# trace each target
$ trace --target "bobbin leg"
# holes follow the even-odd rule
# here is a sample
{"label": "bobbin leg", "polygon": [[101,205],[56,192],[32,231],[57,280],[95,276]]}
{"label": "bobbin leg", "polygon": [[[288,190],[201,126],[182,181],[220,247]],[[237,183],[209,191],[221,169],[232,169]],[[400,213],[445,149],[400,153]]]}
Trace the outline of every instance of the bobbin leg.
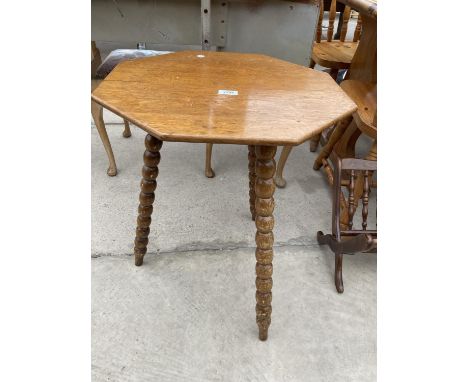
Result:
{"label": "bobbin leg", "polygon": [[248,149],[248,153],[249,185],[249,196],[250,210],[252,218],[255,222],[255,198],[256,200],[255,191],[255,178],[256,180],[255,171],[255,162],[256,158],[255,151],[255,146],[249,144]]}
{"label": "bobbin leg", "polygon": [[142,169],[142,179],[140,183],[141,191],[139,197],[139,203],[137,224],[134,250],[135,260],[135,265],[140,266],[143,262],[143,258],[147,250],[148,238],[150,230],[151,218],[155,196],[154,192],[157,186],[156,179],[158,175],[158,165],[160,161],[160,150],[164,142],[148,134],[145,139],[145,145],[146,149],[143,156],[144,161],[144,165]]}
{"label": "bobbin leg", "polygon": [[274,224],[273,212],[274,208],[274,201],[273,196],[275,189],[275,184],[273,178],[275,174],[276,166],[274,158],[276,151],[276,147],[266,146],[256,146],[255,150],[256,158],[255,166],[256,178],[255,186],[256,200],[255,205],[257,234],[256,235],[256,276],[256,321],[259,328],[259,339],[265,341],[268,336],[268,330],[271,320],[272,282],[272,275],[273,267],[272,263],[273,255],[273,243],[274,239],[272,231]]}

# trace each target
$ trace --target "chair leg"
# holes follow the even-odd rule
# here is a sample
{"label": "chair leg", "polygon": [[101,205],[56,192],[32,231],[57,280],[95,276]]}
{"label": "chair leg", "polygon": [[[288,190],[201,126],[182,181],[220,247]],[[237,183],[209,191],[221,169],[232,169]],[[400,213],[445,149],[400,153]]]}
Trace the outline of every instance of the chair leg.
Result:
{"label": "chair leg", "polygon": [[292,146],[284,146],[282,150],[281,154],[277,168],[277,171],[274,179],[276,186],[280,188],[285,188],[286,184],[287,183],[283,177],[283,170],[287,159],[292,149]]}
{"label": "chair leg", "polygon": [[318,146],[320,139],[320,137],[321,133],[315,134],[317,135],[312,136],[309,142],[310,146],[309,145],[310,152],[315,152]]}
{"label": "chair leg", "polygon": [[338,293],[343,293],[344,289],[342,275],[342,270],[343,254],[335,254],[335,286]]}
{"label": "chair leg", "polygon": [[211,143],[207,143],[206,146],[205,168],[205,176],[209,178],[213,178],[215,175],[215,174],[211,166],[211,161],[213,144]]}
{"label": "chair leg", "polygon": [[329,139],[325,146],[323,147],[315,161],[313,166],[314,170],[319,170],[323,163],[323,159],[327,159],[332,151],[336,143],[342,137],[344,133],[351,121],[353,117],[348,117],[338,122]]}
{"label": "chair leg", "polygon": [[124,138],[127,138],[131,137],[131,132],[130,128],[129,123],[128,121],[124,119],[124,130],[122,134]]}
{"label": "chair leg", "polygon": [[117,173],[117,169],[113,152],[107,133],[103,119],[103,107],[95,102],[91,102],[91,112],[97,129],[105,149],[108,157],[109,163],[109,167],[106,173],[110,176],[115,176]]}

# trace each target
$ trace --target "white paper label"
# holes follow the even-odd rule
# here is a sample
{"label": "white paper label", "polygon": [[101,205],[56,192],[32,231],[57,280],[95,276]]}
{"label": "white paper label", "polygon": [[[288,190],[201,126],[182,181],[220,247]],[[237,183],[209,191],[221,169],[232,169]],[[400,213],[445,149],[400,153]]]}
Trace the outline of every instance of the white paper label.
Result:
{"label": "white paper label", "polygon": [[227,95],[236,96],[238,95],[238,91],[236,90],[218,90],[218,95]]}

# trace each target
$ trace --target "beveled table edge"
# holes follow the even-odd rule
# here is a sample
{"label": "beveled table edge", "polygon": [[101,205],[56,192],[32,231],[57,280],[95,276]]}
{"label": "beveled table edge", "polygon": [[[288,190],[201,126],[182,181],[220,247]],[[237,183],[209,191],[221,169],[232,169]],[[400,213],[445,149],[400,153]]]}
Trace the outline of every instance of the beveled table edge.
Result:
{"label": "beveled table edge", "polygon": [[91,94],[92,100],[119,116],[145,131],[149,134],[163,141],[172,142],[201,143],[226,144],[251,145],[282,146],[296,146],[301,144],[330,126],[332,126],[342,119],[352,115],[357,109],[357,105],[346,112],[339,117],[332,120],[328,123],[313,131],[309,132],[302,137],[296,140],[272,140],[264,139],[258,140],[246,138],[241,138],[237,139],[221,137],[209,137],[188,135],[176,134],[162,134],[155,130],[155,128],[149,127],[143,123],[128,116],[108,104],[93,94]]}

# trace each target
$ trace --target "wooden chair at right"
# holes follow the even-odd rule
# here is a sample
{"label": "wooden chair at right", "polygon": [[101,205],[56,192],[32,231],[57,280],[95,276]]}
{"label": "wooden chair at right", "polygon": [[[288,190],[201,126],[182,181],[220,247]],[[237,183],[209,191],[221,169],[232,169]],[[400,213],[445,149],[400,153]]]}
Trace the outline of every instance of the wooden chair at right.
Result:
{"label": "wooden chair at right", "polygon": [[337,0],[332,0],[328,14],[328,24],[326,37],[326,41],[322,40],[322,24],[324,9],[323,0],[320,0],[320,13],[317,28],[315,44],[313,46],[312,50],[310,67],[313,68],[318,64],[323,67],[330,69],[330,74],[336,81],[339,69],[349,69],[353,57],[357,49],[359,40],[361,33],[361,28],[362,20],[359,15],[356,26],[351,42],[346,40],[351,11],[351,7],[347,5],[344,8],[341,25],[336,34],[339,35],[339,39],[334,39],[334,31],[336,12],[336,5]]}
{"label": "wooden chair at right", "polygon": [[[320,0],[320,13],[317,28],[315,44],[312,49],[311,57],[310,68],[314,68],[316,64],[326,68],[330,69],[330,74],[336,82],[338,74],[340,69],[349,69],[353,58],[357,49],[362,29],[362,19],[359,14],[358,17],[352,40],[346,40],[351,11],[351,7],[348,5],[344,6],[342,14],[340,12],[340,22],[335,36],[334,32],[337,4],[337,0],[331,0],[328,16],[328,24],[326,36],[326,40],[322,40],[322,24],[324,9],[324,1]],[[310,139],[310,151],[315,152],[318,146],[321,135],[317,134]],[[335,39],[338,35],[340,39]]]}
{"label": "wooden chair at right", "polygon": [[[317,231],[317,240],[320,245],[328,245],[335,255],[335,286],[338,293],[343,293],[344,289],[342,271],[343,255],[361,252],[371,253],[377,251],[377,230],[368,230],[367,225],[369,196],[372,178],[373,173],[377,170],[377,161],[349,158],[341,159],[334,152],[331,156],[334,167],[334,176],[332,218],[332,234],[325,234],[321,231]],[[353,218],[357,209],[353,204],[355,181],[357,176],[362,176],[363,180],[362,199],[362,229],[355,229],[353,226]],[[343,226],[341,221],[342,209],[342,199],[344,198],[342,190],[342,185],[347,186],[349,195],[348,206],[348,226]],[[343,174],[348,173],[349,179],[344,181]]]}
{"label": "wooden chair at right", "polygon": [[[333,202],[333,212],[332,235],[324,235],[320,230],[316,235],[320,244],[327,244],[335,254],[335,285],[338,292],[343,293],[343,285],[342,270],[343,254],[351,254],[357,252],[366,252],[377,249],[377,230],[367,230],[368,203],[370,188],[377,188],[377,183],[371,177],[377,169],[377,85],[354,80],[348,80],[341,83],[343,89],[357,105],[358,109],[353,115],[351,119],[344,119],[338,123],[329,140],[320,153],[314,164],[314,169],[318,170],[323,166],[328,180],[334,191]],[[355,147],[357,139],[362,134],[368,136],[372,141],[371,147],[364,159],[355,159]],[[353,219],[360,200],[362,200],[362,230],[353,230]],[[347,199],[341,189],[344,186],[348,188],[348,197]],[[331,167],[329,158],[333,161]]]}
{"label": "wooden chair at right", "polygon": [[[369,83],[377,83],[377,5],[374,1],[368,0],[339,0],[339,2],[359,12],[359,17],[353,40],[357,38],[359,43],[350,63],[346,76],[346,80],[357,80]],[[286,186],[286,181],[283,176],[284,168],[288,157],[292,149],[292,146],[284,146],[278,163],[275,178],[275,182],[278,187],[282,188]],[[317,38],[320,42],[314,44],[311,67],[315,65],[314,57],[318,59],[319,54],[324,52],[323,46],[327,45],[330,41],[321,41],[321,30],[317,28]],[[310,139],[310,150],[315,151],[320,140],[321,134],[318,134]],[[340,41],[331,41],[330,45],[342,43]],[[347,29],[347,25],[343,19],[343,27]],[[331,13],[333,13],[333,4],[331,4]],[[327,40],[330,34],[327,31]],[[321,24],[321,20],[319,20],[319,27]],[[334,20],[334,16],[329,18]],[[326,140],[331,138],[331,134]],[[324,45],[320,48],[321,44],[326,44]],[[343,13],[348,12],[344,10]]]}

